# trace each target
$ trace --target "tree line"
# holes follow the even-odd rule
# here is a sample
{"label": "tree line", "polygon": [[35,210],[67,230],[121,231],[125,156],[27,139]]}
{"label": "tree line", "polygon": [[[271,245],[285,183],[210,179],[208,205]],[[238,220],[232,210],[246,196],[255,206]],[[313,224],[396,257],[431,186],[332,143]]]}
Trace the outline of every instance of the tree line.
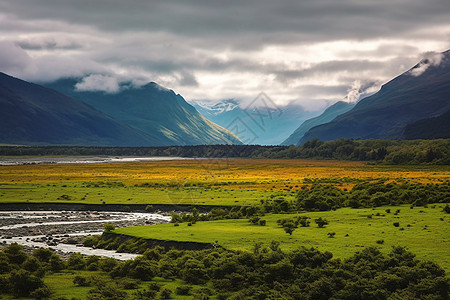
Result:
{"label": "tree line", "polygon": [[[193,299],[210,299],[213,295],[217,299],[386,299],[449,299],[450,283],[443,269],[431,262],[416,259],[414,254],[401,247],[394,247],[388,254],[384,254],[374,247],[368,247],[346,259],[333,259],[332,253],[310,248],[300,247],[294,251],[282,252],[277,241],[265,246],[256,243],[252,251],[238,251],[234,252],[222,249],[216,249],[196,251],[178,250],[165,250],[161,247],[150,248],[141,256],[134,259],[122,262],[109,258],[102,258],[95,256],[84,257],[78,253],[71,254],[67,261],[62,261],[49,249],[37,249],[31,254],[26,254],[21,246],[13,244],[0,251],[0,292],[18,297],[33,297],[38,300],[51,296],[53,290],[44,283],[43,278],[47,274],[69,270],[78,270],[93,271],[91,276],[88,271],[73,278],[74,286],[91,287],[86,299],[169,299],[171,294],[184,295],[192,295]],[[180,279],[185,283],[173,290],[152,281],[156,276],[171,280]],[[105,276],[99,277],[99,272]]]}
{"label": "tree line", "polygon": [[0,146],[0,156],[12,156],[29,155],[33,156],[48,155],[98,155],[121,156],[168,156],[214,158],[269,158],[292,159],[324,159],[370,161],[387,164],[441,164],[446,165],[450,164],[450,139],[424,140],[362,140],[342,139],[324,142],[317,139],[306,142],[303,146],[271,146],[249,145],[207,145],[185,146],[145,147],[94,147],[72,146]]}

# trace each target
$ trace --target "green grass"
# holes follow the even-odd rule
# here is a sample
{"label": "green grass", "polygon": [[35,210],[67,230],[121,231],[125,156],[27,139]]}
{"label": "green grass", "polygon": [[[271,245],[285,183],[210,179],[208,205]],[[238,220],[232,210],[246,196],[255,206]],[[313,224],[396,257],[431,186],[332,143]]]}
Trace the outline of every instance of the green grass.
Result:
{"label": "green grass", "polygon": [[[289,251],[301,246],[315,247],[322,251],[331,251],[335,257],[346,258],[368,246],[376,246],[386,253],[390,251],[393,245],[405,246],[420,258],[433,261],[441,265],[448,273],[450,269],[450,216],[442,211],[443,205],[431,205],[427,208],[419,207],[412,209],[407,205],[397,206],[381,207],[373,209],[358,209],[344,208],[328,212],[308,212],[300,214],[310,217],[312,221],[310,227],[298,227],[291,236],[285,233],[282,228],[277,226],[276,221],[282,218],[291,218],[299,214],[268,215],[261,217],[267,221],[267,226],[252,225],[246,219],[199,222],[189,227],[184,222],[178,226],[167,224],[131,227],[116,229],[116,233],[151,239],[213,243],[217,241],[222,247],[232,250],[251,250],[255,243],[261,242],[267,244],[273,240],[279,241],[282,249]],[[325,218],[331,223],[324,228],[318,228],[313,219],[319,217]],[[329,238],[328,233],[336,232],[335,238]],[[400,227],[394,227],[393,222],[400,222]],[[400,208],[400,213],[394,216],[394,212]],[[391,209],[391,213],[384,212],[387,208]],[[381,240],[385,241],[382,245],[376,242]]]}
{"label": "green grass", "polygon": [[56,298],[59,297],[65,297],[70,299],[73,297],[80,299],[86,299],[87,293],[93,288],[92,286],[84,287],[74,286],[73,280],[77,275],[86,276],[99,275],[99,272],[81,271],[72,271],[74,272],[66,271],[68,272],[55,273],[44,276],[44,281],[50,288],[52,292],[52,297]]}
{"label": "green grass", "polygon": [[[104,202],[108,204],[121,204],[125,205],[134,204],[186,204],[209,205],[224,205],[228,206],[237,205],[249,205],[254,203],[269,196],[272,192],[261,190],[227,189],[218,187],[212,188],[198,187],[184,188],[150,188],[129,186],[123,187],[83,187],[83,183],[55,183],[53,184],[0,184],[0,203],[18,203],[22,202],[33,203],[67,203],[100,204]],[[281,193],[286,196],[293,198],[295,193],[286,191]]]}
{"label": "green grass", "polygon": [[[44,277],[44,282],[49,286],[52,291],[51,298],[65,297],[69,299],[73,297],[79,299],[85,299],[89,292],[94,286],[81,287],[73,285],[73,279],[78,275],[83,276],[88,278],[94,276],[102,277],[106,280],[111,280],[109,276],[106,273],[94,271],[63,271],[65,272],[49,274]],[[139,281],[139,290],[148,289],[149,282],[155,282],[166,288],[172,289],[171,299],[192,299],[192,296],[188,296],[176,295],[176,287],[186,285],[186,283],[179,279],[173,280],[156,277],[151,281]],[[128,299],[132,299],[132,295],[137,289],[132,290],[125,290],[128,294]],[[194,292],[198,289],[204,287],[199,285],[189,285],[193,288],[190,290]],[[132,280],[129,278],[119,278],[116,282],[120,282],[124,280]],[[9,299],[14,299],[6,295],[0,295]],[[24,300],[29,298],[20,298]]]}

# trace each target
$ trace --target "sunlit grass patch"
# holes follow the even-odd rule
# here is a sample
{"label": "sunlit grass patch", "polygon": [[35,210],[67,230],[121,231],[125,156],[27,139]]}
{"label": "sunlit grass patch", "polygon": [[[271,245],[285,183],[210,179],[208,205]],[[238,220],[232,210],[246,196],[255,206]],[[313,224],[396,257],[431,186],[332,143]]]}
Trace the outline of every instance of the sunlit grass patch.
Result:
{"label": "sunlit grass patch", "polygon": [[[226,249],[251,251],[256,243],[269,243],[273,240],[280,242],[281,248],[286,251],[293,250],[301,246],[316,247],[322,251],[330,251],[337,257],[346,258],[368,246],[376,246],[386,253],[390,251],[392,247],[398,245],[407,247],[420,258],[434,261],[450,272],[450,239],[448,235],[450,231],[450,217],[442,211],[443,205],[437,204],[426,208],[420,207],[411,209],[408,205],[384,207],[380,207],[373,209],[360,209],[342,208],[335,211],[323,212],[307,212],[300,214],[269,214],[260,218],[266,219],[266,226],[253,225],[246,219],[209,221],[205,222],[198,222],[191,226],[181,223],[178,227],[171,223],[158,225],[130,227],[115,230],[116,233],[151,239],[163,240],[186,241],[208,243],[217,243]],[[295,229],[292,235],[287,234],[277,224],[277,219],[292,218],[299,215],[311,217],[310,227],[300,227]],[[330,224],[319,229],[313,220],[320,217],[326,218]],[[399,223],[399,227],[394,226],[395,221]],[[386,209],[391,209],[390,213],[386,213]],[[329,233],[335,233],[331,239]],[[399,209],[399,214],[394,213]]]}

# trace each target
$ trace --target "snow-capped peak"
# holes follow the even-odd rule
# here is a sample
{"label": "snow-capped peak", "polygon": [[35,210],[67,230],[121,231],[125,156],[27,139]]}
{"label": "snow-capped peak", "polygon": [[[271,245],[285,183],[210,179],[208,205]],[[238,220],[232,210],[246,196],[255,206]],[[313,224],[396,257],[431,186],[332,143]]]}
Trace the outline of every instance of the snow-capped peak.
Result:
{"label": "snow-capped peak", "polygon": [[230,111],[234,109],[239,106],[237,102],[235,100],[229,99],[231,100],[224,100],[219,102],[201,101],[191,101],[192,106],[197,106],[209,111],[211,113],[215,115],[218,115],[228,111]]}

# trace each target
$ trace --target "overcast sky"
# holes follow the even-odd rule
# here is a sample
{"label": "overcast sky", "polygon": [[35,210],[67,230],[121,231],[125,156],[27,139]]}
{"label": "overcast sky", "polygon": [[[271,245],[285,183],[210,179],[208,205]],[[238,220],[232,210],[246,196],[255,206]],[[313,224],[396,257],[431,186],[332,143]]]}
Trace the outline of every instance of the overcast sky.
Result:
{"label": "overcast sky", "polygon": [[174,90],[189,100],[213,100],[233,98],[248,102],[263,91],[280,105],[294,101],[313,111],[345,97],[355,101],[361,94],[373,92],[383,83],[412,67],[428,52],[441,52],[450,48],[450,0],[220,0],[172,0],[160,1],[138,0],[0,0],[0,71],[34,82],[51,81],[62,77],[75,76],[85,77],[78,87],[82,89],[100,89],[110,92],[117,92],[120,82],[131,81],[138,85],[152,81]]}

